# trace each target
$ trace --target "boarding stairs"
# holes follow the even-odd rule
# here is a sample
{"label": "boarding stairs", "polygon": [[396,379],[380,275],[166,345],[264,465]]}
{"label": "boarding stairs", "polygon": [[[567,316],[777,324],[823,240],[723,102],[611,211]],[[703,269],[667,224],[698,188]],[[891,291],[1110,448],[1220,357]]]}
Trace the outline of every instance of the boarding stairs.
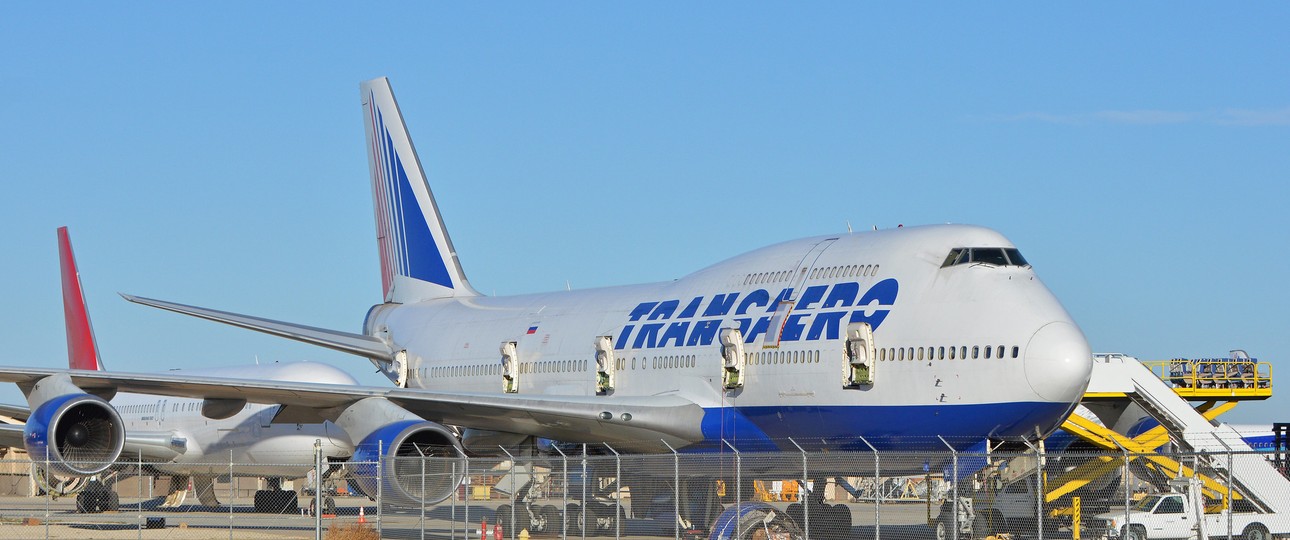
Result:
{"label": "boarding stairs", "polygon": [[1210,457],[1208,465],[1216,470],[1228,470],[1236,488],[1262,512],[1277,513],[1290,513],[1290,482],[1262,455],[1255,452],[1232,427],[1224,424],[1217,424],[1195,409],[1171,386],[1154,373],[1150,367],[1130,357],[1116,355],[1109,358],[1098,358],[1105,370],[1117,372],[1121,384],[1131,385],[1131,391],[1124,391],[1127,396],[1157,419],[1179,445],[1190,451],[1206,454]]}

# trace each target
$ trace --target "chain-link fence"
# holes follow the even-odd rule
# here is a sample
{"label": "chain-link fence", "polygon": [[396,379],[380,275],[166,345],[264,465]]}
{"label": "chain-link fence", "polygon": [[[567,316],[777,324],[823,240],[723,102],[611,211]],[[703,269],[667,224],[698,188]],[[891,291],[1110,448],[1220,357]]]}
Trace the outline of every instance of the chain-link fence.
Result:
{"label": "chain-link fence", "polygon": [[96,479],[66,478],[40,461],[0,461],[0,538],[327,538],[342,539],[387,538],[490,540],[616,538],[787,540],[799,538],[897,540],[967,540],[987,538],[1148,540],[1201,537],[1264,540],[1290,534],[1290,482],[1273,454],[1221,453],[1042,452],[1038,449],[994,448],[989,452],[747,452],[728,445],[702,453],[619,454],[604,446],[553,447],[539,455],[510,455],[499,447],[495,457],[424,458],[398,457],[375,463],[324,464],[320,469],[217,461],[176,473],[165,464],[122,460]]}

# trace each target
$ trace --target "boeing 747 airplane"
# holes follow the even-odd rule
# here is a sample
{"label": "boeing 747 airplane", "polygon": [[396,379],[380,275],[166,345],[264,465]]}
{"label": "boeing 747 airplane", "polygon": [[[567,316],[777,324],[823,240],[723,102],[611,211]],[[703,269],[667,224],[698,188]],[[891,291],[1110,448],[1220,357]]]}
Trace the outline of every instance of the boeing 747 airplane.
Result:
{"label": "boeing 747 airplane", "polygon": [[[796,448],[840,450],[939,450],[971,447],[987,440],[1035,440],[1055,430],[1076,405],[1089,381],[1093,358],[1083,333],[1014,244],[997,231],[970,225],[936,225],[791,240],[739,255],[667,282],[500,297],[482,296],[471,286],[449,236],[386,78],[361,84],[384,296],[366,315],[361,333],[344,332],[131,296],[127,300],[340,350],[370,359],[394,384],[389,388],[160,376],[107,377],[98,373],[0,368],[0,379],[26,383],[62,379],[66,393],[74,384],[211,399],[241,398],[266,403],[293,401],[285,408],[334,420],[356,441],[355,462],[383,456],[428,454],[442,457],[443,474],[457,466],[447,459],[472,453],[496,453],[498,447],[542,448],[535,442],[605,443],[620,451],[722,452]],[[418,503],[448,497],[457,481],[412,489],[395,472],[384,479],[386,496]],[[682,509],[683,521],[711,524],[710,514]],[[535,529],[542,516],[529,512]]]}

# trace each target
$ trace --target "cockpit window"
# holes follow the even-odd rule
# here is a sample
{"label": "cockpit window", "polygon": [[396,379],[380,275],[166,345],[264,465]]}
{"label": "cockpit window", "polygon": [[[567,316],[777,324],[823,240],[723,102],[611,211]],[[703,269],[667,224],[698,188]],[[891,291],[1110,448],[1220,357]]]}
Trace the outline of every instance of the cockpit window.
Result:
{"label": "cockpit window", "polygon": [[941,267],[946,267],[954,265],[958,263],[959,259],[967,250],[963,248],[956,248],[952,249]]}
{"label": "cockpit window", "polygon": [[1011,265],[1018,266],[1029,266],[1029,264],[1016,248],[1005,248],[1005,253],[1009,260]]}
{"label": "cockpit window", "polygon": [[996,266],[1029,266],[1029,264],[1016,248],[998,248],[979,247],[975,248],[955,248],[950,251],[941,267],[965,264],[982,264]]}

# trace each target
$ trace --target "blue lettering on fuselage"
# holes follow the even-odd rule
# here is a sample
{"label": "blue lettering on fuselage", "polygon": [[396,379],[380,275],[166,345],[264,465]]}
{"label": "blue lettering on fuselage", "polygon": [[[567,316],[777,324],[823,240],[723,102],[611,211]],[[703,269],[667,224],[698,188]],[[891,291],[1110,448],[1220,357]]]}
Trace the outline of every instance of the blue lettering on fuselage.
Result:
{"label": "blue lettering on fuselage", "polygon": [[[772,314],[780,304],[792,298],[793,290],[785,287],[772,298],[771,291],[757,289],[742,295],[738,292],[714,294],[709,301],[702,296],[691,298],[677,314],[683,302],[679,299],[641,302],[629,314],[629,321],[659,321],[650,323],[625,325],[615,341],[615,349],[679,346],[704,346],[712,344],[728,315],[736,315],[727,326],[737,326],[749,345],[768,332],[772,315],[761,316],[758,312]],[[842,324],[866,321],[876,331],[894,306],[899,288],[898,281],[890,277],[873,285],[861,296],[859,282],[847,282],[807,287],[786,319],[780,336],[780,342],[827,340],[838,339],[842,333]]]}

